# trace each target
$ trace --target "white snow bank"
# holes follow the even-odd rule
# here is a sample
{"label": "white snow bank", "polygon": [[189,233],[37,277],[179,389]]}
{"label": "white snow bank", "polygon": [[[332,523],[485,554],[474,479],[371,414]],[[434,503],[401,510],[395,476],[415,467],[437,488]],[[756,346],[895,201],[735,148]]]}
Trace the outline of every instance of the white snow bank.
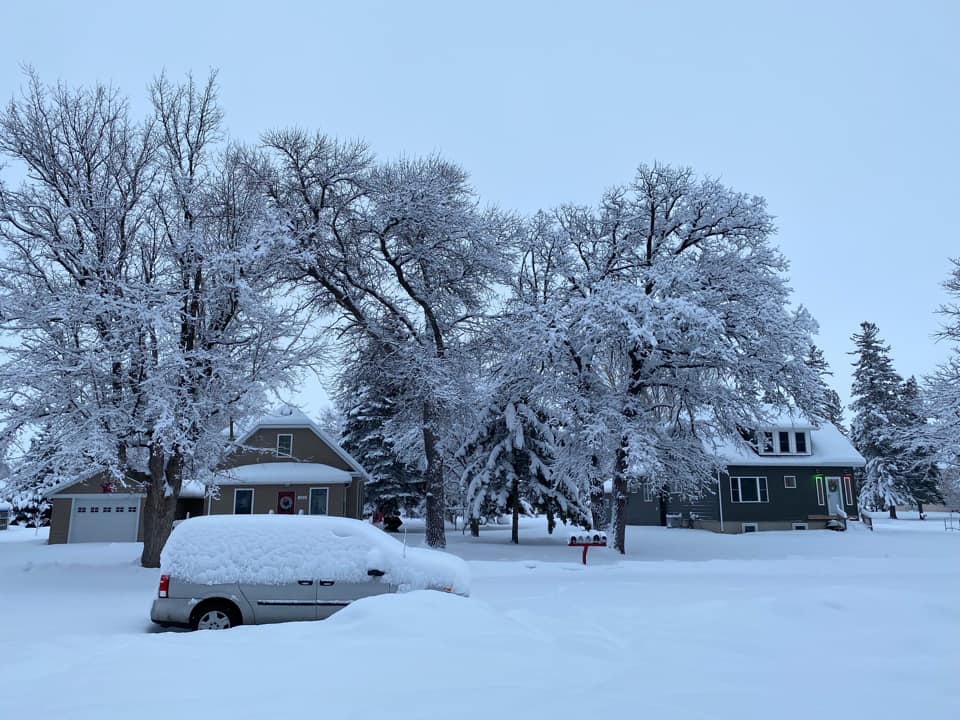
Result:
{"label": "white snow bank", "polygon": [[458,557],[434,550],[404,548],[400,542],[369,524],[357,520],[324,516],[249,515],[245,516],[203,516],[184,521],[174,529],[162,553],[162,572],[175,577],[208,584],[235,583],[283,584],[305,578],[327,579],[342,582],[368,582],[368,569],[384,570],[383,580],[399,586],[402,591],[421,589],[449,589],[458,594],[469,594],[470,578],[466,563]]}
{"label": "white snow bank", "polygon": [[10,511],[13,509],[11,504],[5,501],[1,500],[0,501],[0,511]]}
{"label": "white snow bank", "polygon": [[350,473],[325,464],[292,462],[270,462],[239,466],[219,472],[217,477],[220,484],[234,484],[238,483],[251,485],[262,484],[349,484],[352,478]]}

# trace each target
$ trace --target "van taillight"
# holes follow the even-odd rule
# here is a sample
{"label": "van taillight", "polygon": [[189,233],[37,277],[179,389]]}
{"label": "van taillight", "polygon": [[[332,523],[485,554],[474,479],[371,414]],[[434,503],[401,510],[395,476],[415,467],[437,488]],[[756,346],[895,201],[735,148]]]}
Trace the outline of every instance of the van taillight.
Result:
{"label": "van taillight", "polygon": [[168,598],[169,584],[170,575],[161,575],[160,579],[158,595],[161,598]]}

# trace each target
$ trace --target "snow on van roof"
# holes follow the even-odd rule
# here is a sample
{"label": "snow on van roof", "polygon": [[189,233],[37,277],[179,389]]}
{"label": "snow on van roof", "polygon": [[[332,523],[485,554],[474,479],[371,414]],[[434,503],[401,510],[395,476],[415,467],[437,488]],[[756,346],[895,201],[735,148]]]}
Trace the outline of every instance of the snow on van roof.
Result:
{"label": "snow on van roof", "polygon": [[179,523],[170,536],[162,552],[161,571],[176,578],[203,584],[253,583],[258,584],[284,584],[306,578],[342,582],[369,582],[368,569],[384,571],[383,581],[398,585],[401,590],[450,588],[459,595],[469,593],[470,577],[466,563],[458,557],[439,551],[417,548],[404,548],[403,544],[380,529],[358,520],[325,516],[230,515],[224,516],[199,516]]}
{"label": "snow on van roof", "polygon": [[238,483],[246,485],[269,484],[349,484],[352,479],[351,473],[324,464],[301,462],[265,462],[234,467],[220,471],[217,475],[217,479],[220,484],[234,484]]}

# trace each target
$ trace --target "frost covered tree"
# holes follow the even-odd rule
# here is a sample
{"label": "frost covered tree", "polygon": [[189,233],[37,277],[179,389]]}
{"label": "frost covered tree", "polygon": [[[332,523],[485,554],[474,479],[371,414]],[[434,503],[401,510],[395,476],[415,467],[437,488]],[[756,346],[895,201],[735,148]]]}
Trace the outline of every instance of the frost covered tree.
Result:
{"label": "frost covered tree", "polygon": [[854,380],[851,392],[853,417],[851,424],[851,437],[856,447],[866,460],[864,479],[860,492],[860,506],[868,508],[889,508],[890,518],[896,518],[896,504],[910,503],[912,499],[904,480],[906,470],[903,460],[904,407],[901,398],[903,380],[895,371],[889,355],[890,347],[880,339],[878,325],[864,321],[859,332],[851,336],[855,345]]}
{"label": "frost covered tree", "polygon": [[815,371],[820,379],[823,401],[822,405],[818,410],[818,415],[838,428],[842,433],[847,434],[843,424],[842,405],[838,393],[829,385],[828,378],[833,375],[821,349],[815,345],[811,345],[805,360],[806,364]]}
{"label": "frost covered tree", "polygon": [[357,353],[370,342],[377,346],[391,377],[410,390],[391,426],[390,445],[407,453],[401,459],[422,473],[425,485],[426,541],[432,547],[445,547],[444,515],[446,507],[443,459],[449,439],[446,418],[457,414],[463,365],[471,361],[460,354],[461,343],[487,308],[494,284],[505,273],[507,245],[502,241],[504,223],[499,213],[482,211],[462,169],[438,158],[374,164],[363,144],[341,144],[321,135],[313,136],[300,131],[280,131],[264,136],[269,161],[262,168],[263,181],[294,250],[291,279],[311,291],[318,305],[330,312],[350,352]]}
{"label": "frost covered tree", "polygon": [[[709,489],[720,463],[710,450],[711,438],[757,423],[766,416],[765,403],[797,406],[815,417],[820,395],[816,374],[803,361],[815,325],[805,310],[789,311],[785,260],[769,241],[773,226],[762,198],[735,192],[712,179],[697,178],[690,169],[641,165],[633,183],[608,190],[598,208],[562,207],[540,234],[555,248],[541,264],[542,274],[553,274],[543,303],[529,311],[540,319],[529,325],[543,357],[554,366],[544,376],[561,397],[571,398],[579,424],[572,444],[598,451],[613,438],[613,532],[615,549],[624,550],[627,492],[648,482],[658,494],[698,495]],[[589,471],[594,453],[580,453],[580,468]]]}
{"label": "frost covered tree", "polygon": [[303,306],[277,286],[277,233],[256,183],[251,183],[243,153],[219,146],[222,115],[217,105],[214,78],[201,85],[190,79],[178,86],[161,77],[152,85],[153,114],[143,123],[131,121],[125,99],[108,87],[72,90],[63,85],[48,88],[30,75],[27,89],[0,116],[0,151],[26,167],[27,179],[18,189],[0,187],[0,308],[0,329],[17,337],[20,343],[6,347],[0,365],[0,441],[10,448],[40,423],[54,428],[53,454],[41,464],[24,452],[17,465],[18,476],[27,481],[48,467],[54,480],[74,480],[101,471],[116,485],[146,491],[143,565],[157,567],[185,474],[205,482],[227,448],[222,431],[232,419],[241,420],[260,409],[265,391],[289,384],[298,369],[315,361],[317,345],[303,330]]}
{"label": "frost covered tree", "polygon": [[941,463],[954,469],[960,465],[960,449],[957,444],[957,439],[960,435],[960,259],[953,259],[951,273],[943,285],[953,300],[940,307],[939,312],[946,322],[938,337],[951,343],[952,347],[950,355],[926,381],[925,405],[926,413],[932,420],[926,427],[921,443],[937,449]]}

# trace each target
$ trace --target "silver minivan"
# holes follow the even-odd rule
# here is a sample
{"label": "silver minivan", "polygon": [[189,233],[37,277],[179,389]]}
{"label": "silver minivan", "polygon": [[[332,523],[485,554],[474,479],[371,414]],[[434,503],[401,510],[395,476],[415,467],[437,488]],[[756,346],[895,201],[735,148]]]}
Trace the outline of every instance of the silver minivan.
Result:
{"label": "silver minivan", "polygon": [[323,619],[356,600],[386,593],[427,588],[465,595],[469,594],[469,575],[463,560],[441,552],[408,547],[372,525],[356,520],[318,516],[202,516],[177,524],[163,551],[158,595],[153,602],[150,619],[159,625],[206,629],[226,629],[240,625]]}

